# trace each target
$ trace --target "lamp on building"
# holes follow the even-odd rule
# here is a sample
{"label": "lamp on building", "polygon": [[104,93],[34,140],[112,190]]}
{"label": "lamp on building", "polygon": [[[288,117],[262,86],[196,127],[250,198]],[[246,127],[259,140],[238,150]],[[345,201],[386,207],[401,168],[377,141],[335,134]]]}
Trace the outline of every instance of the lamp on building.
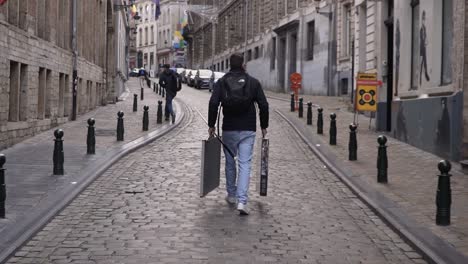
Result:
{"label": "lamp on building", "polygon": [[[326,12],[320,11],[320,2],[323,0],[314,0],[315,2],[315,10],[317,14],[327,15],[329,16],[333,13],[330,11],[331,12]],[[331,6],[330,7],[331,9]]]}

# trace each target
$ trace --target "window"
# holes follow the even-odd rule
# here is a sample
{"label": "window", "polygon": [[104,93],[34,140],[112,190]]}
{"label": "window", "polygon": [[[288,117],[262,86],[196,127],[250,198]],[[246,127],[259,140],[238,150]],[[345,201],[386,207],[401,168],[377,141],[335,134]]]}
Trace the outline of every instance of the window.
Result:
{"label": "window", "polygon": [[442,45],[442,69],[441,84],[446,85],[452,83],[452,66],[451,62],[452,54],[453,29],[453,0],[443,0],[443,10]]}
{"label": "window", "polygon": [[139,46],[142,46],[143,44],[143,35],[141,27],[139,30]]}
{"label": "window", "polygon": [[273,37],[272,40],[272,47],[270,61],[270,69],[273,70],[275,69],[276,55],[276,37]]}
{"label": "window", "polygon": [[151,42],[150,40],[151,44],[154,44],[154,28],[155,27],[151,26]]}
{"label": "window", "polygon": [[343,16],[342,26],[341,51],[341,55],[344,57],[349,56],[350,52],[350,43],[351,23],[351,8],[350,4],[347,4],[343,6]]}
{"label": "window", "polygon": [[150,65],[151,67],[154,63],[154,54],[152,51],[150,54]]}
{"label": "window", "polygon": [[38,76],[39,80],[38,85],[38,93],[37,112],[37,119],[44,119],[45,108],[46,98],[46,72],[45,68],[39,68],[39,72]]}
{"label": "window", "polygon": [[252,51],[250,48],[247,52],[247,62],[252,60]]}
{"label": "window", "polygon": [[148,27],[145,27],[145,45],[148,45]]}
{"label": "window", "polygon": [[259,47],[257,47],[259,46],[255,47],[254,52],[254,59],[258,59],[259,57]]}
{"label": "window", "polygon": [[27,82],[27,65],[21,64],[14,61],[10,61],[10,74],[9,78],[10,80],[9,103],[9,121],[13,122],[20,121],[27,121],[27,97],[28,93],[27,91],[28,87]]}
{"label": "window", "polygon": [[221,71],[224,71],[224,59],[221,63]]}
{"label": "window", "polygon": [[366,41],[367,33],[367,5],[363,4],[359,6],[359,43],[358,41],[359,49],[358,53],[359,59],[358,70],[361,71],[366,71],[366,55],[367,39]]}
{"label": "window", "polygon": [[307,27],[307,60],[313,60],[314,54],[314,43],[315,25],[315,21],[310,21],[312,22],[308,22]]}
{"label": "window", "polygon": [[65,74],[61,73],[59,75],[59,89],[58,114],[59,117],[63,117],[64,115],[64,92],[66,87],[65,78]]}

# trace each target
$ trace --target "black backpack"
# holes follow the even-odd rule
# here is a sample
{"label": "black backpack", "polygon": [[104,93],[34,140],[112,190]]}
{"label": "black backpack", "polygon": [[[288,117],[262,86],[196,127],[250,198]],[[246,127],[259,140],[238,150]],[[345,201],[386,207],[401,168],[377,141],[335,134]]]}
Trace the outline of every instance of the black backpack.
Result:
{"label": "black backpack", "polygon": [[250,90],[250,78],[247,74],[237,75],[233,75],[229,74],[224,78],[224,82],[222,94],[222,106],[230,112],[235,113],[240,113],[245,112],[249,110],[253,100],[252,92]]}

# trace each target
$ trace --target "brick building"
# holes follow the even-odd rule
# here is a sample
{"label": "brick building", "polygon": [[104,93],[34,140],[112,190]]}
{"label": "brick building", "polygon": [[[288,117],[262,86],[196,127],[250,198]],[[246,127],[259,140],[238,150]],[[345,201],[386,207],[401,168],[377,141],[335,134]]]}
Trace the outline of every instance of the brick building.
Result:
{"label": "brick building", "polygon": [[[118,8],[119,11],[114,11],[114,6],[120,6],[126,1],[96,0],[88,1],[66,0],[9,0],[0,7],[0,149],[9,146],[27,137],[65,122],[98,106],[114,101],[123,89],[123,83],[127,77],[127,37],[122,35],[127,33],[128,19],[125,8]],[[76,68],[76,86],[73,83],[73,77]],[[76,103],[74,105],[74,87],[76,87]]]}

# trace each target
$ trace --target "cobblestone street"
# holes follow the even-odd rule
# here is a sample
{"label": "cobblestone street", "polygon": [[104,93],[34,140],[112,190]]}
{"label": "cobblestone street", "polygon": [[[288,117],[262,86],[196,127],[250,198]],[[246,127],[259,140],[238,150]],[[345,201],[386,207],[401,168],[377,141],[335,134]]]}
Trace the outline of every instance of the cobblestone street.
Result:
{"label": "cobblestone street", "polygon": [[[199,185],[201,140],[207,138],[207,126],[199,115],[198,110],[206,116],[210,93],[206,91],[198,91],[185,86],[177,98],[190,108],[180,126],[168,134],[122,159],[103,174],[17,252],[6,263],[257,263],[427,263],[364,204],[333,174],[324,165],[302,141],[290,126],[270,108],[270,168],[268,197],[258,196],[258,159],[254,158],[250,194],[250,216],[242,217],[224,201],[224,171],[221,186],[204,198],[199,198]],[[259,145],[255,149],[259,154]]]}

